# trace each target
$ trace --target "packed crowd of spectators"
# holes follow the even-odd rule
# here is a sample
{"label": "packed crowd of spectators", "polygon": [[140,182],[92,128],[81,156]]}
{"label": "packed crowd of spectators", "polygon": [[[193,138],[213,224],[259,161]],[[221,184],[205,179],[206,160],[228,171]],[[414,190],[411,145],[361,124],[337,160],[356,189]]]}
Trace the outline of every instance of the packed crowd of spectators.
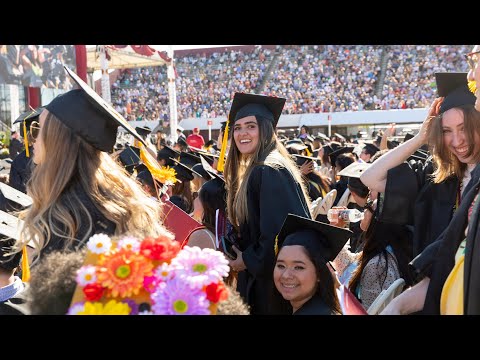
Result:
{"label": "packed crowd of spectators", "polygon": [[[178,120],[195,117],[213,118],[226,115],[233,92],[260,92],[267,95],[287,97],[284,114],[292,114],[390,109],[422,108],[428,105],[436,94],[434,72],[445,71],[466,71],[466,64],[461,55],[468,52],[470,45],[329,45],[278,46],[275,51],[256,46],[250,51],[233,51],[215,52],[210,55],[203,53],[175,58]],[[165,66],[124,70],[112,87],[112,101],[115,108],[129,120],[168,121],[169,117],[167,70]],[[387,64],[382,78],[382,62]]]}

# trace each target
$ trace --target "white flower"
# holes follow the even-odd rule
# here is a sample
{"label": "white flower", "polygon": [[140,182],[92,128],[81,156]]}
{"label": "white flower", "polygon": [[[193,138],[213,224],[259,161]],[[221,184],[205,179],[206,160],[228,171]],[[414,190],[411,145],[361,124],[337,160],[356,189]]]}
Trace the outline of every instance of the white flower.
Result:
{"label": "white flower", "polygon": [[77,275],[76,279],[77,283],[78,284],[83,287],[84,287],[89,284],[92,283],[96,282],[97,277],[96,276],[96,267],[91,265],[86,265],[82,267],[77,271]]}
{"label": "white flower", "polygon": [[87,247],[92,253],[99,254],[103,254],[109,251],[111,247],[112,243],[110,238],[108,235],[104,234],[96,234],[91,237],[90,238],[87,243]]}
{"label": "white flower", "polygon": [[174,269],[172,269],[167,263],[163,263],[155,269],[155,274],[157,278],[162,280],[163,281],[167,281],[171,279],[173,277],[174,273]]}
{"label": "white flower", "polygon": [[118,243],[118,247],[121,248],[129,249],[134,252],[138,252],[140,249],[140,242],[137,238],[129,236],[122,238]]}

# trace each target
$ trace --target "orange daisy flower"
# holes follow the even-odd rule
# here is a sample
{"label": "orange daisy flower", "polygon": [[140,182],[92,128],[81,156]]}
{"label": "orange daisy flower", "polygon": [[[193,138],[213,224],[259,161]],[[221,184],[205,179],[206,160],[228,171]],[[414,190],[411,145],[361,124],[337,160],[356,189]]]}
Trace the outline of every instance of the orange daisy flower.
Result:
{"label": "orange daisy flower", "polygon": [[103,286],[108,289],[108,296],[115,297],[119,296],[123,298],[132,296],[132,294],[137,295],[143,286],[144,277],[152,275],[153,265],[150,260],[139,254],[134,253],[129,249],[122,248],[110,252],[100,257],[99,261],[98,282]]}

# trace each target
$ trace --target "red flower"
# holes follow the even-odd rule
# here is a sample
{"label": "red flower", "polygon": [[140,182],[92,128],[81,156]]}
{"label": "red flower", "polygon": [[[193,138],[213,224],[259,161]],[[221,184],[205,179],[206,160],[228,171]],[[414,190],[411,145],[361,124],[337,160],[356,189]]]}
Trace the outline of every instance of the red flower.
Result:
{"label": "red flower", "polygon": [[180,245],[177,241],[173,241],[167,237],[157,237],[159,238],[146,237],[141,243],[140,253],[144,256],[151,259],[156,260],[163,262],[168,262],[177,255],[180,250]]}
{"label": "red flower", "polygon": [[105,290],[100,284],[96,283],[91,283],[86,285],[83,289],[84,294],[87,301],[91,301],[91,302],[100,300],[101,299],[103,295]]}
{"label": "red flower", "polygon": [[207,298],[210,302],[217,303],[217,302],[226,300],[228,297],[228,291],[223,282],[218,282],[220,283],[212,283],[208,285],[205,289],[206,294]]}

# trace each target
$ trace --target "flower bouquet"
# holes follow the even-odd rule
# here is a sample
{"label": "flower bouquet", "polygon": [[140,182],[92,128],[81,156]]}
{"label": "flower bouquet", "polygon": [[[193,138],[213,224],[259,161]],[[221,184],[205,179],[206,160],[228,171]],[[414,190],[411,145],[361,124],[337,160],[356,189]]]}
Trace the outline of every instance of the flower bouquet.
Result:
{"label": "flower bouquet", "polygon": [[228,293],[223,280],[229,273],[228,261],[221,252],[211,249],[201,249],[197,247],[188,247],[180,248],[180,243],[167,236],[149,237],[141,240],[130,236],[124,236],[115,241],[105,234],[96,234],[90,238],[87,244],[87,253],[84,265],[78,270],[76,278],[77,285],[68,314],[89,315],[202,315],[215,314],[218,303],[227,299]]}

